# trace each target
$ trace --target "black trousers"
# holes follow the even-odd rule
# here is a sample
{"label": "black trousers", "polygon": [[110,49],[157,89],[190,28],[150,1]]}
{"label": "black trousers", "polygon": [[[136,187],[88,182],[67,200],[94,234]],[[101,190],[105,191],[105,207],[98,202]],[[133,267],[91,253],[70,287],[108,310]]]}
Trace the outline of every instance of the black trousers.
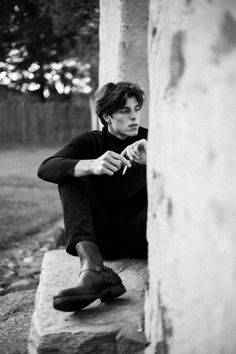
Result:
{"label": "black trousers", "polygon": [[121,219],[116,216],[110,216],[107,211],[103,208],[95,194],[91,185],[88,177],[81,177],[59,185],[59,191],[63,209],[64,220],[66,235],[66,251],[72,255],[77,256],[75,246],[79,241],[88,240],[97,244],[104,259],[108,260],[122,258],[147,258],[147,252],[146,230],[147,214],[147,205],[136,215],[129,219]]}

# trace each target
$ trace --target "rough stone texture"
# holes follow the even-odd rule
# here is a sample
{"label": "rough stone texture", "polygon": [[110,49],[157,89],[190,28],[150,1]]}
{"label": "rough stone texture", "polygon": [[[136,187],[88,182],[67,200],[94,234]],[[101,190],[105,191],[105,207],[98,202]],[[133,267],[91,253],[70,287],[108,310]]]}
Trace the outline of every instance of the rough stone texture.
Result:
{"label": "rough stone texture", "polygon": [[79,262],[78,258],[70,256],[63,250],[47,252],[44,256],[39,286],[37,291],[34,315],[32,319],[31,332],[29,342],[29,353],[33,354],[38,353],[84,353],[114,354],[123,353],[143,353],[146,343],[143,328],[143,302],[144,286],[146,278],[146,262],[141,260],[125,260],[105,263],[119,273],[127,289],[127,293],[120,298],[108,304],[101,304],[99,300],[79,312],[67,313],[55,311],[52,306],[52,296],[62,289],[76,285],[79,273]]}
{"label": "rough stone texture", "polygon": [[141,121],[142,125],[147,127],[148,123],[148,89],[149,85],[148,80],[147,46],[148,10],[149,0],[116,0],[112,1],[108,0],[100,0],[100,31],[99,35],[100,41],[100,54],[99,77],[99,84],[100,88],[104,84],[110,81],[129,81],[138,83],[144,90],[147,97],[147,101],[142,111],[142,117]]}
{"label": "rough stone texture", "polygon": [[62,220],[58,221],[48,230],[37,234],[32,237],[30,236],[16,243],[6,250],[0,250],[0,296],[10,292],[37,288],[43,255],[46,251],[60,247],[64,242],[64,229]]}
{"label": "rough stone texture", "polygon": [[33,312],[35,295],[35,290],[31,290],[27,291],[23,291],[5,295],[1,297],[0,308],[0,354],[27,354],[27,345],[29,333],[31,318]]}
{"label": "rough stone texture", "polygon": [[236,74],[236,2],[228,0],[222,1],[190,1],[152,0],[150,4],[150,30],[149,37],[150,59],[150,129],[148,153],[148,176],[149,202],[148,229],[150,284],[147,294],[145,324],[147,339],[151,343],[146,353],[190,354],[191,353],[218,354],[222,353],[236,354],[236,308],[235,304],[236,284],[236,244],[235,240],[236,226]]}

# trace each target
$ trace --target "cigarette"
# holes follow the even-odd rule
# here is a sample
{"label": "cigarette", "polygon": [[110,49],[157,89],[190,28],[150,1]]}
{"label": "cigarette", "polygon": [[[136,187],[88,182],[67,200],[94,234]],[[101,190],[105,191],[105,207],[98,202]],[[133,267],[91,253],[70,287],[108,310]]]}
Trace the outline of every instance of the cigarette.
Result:
{"label": "cigarette", "polygon": [[126,165],[123,170],[122,175],[124,175],[126,173],[127,169],[127,165]]}

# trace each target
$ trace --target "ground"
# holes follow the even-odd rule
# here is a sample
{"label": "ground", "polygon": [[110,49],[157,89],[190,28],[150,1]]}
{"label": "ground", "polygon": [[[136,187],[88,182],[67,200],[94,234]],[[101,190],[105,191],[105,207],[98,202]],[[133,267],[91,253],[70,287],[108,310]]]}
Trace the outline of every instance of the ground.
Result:
{"label": "ground", "polygon": [[34,302],[35,290],[38,284],[42,258],[46,251],[57,248],[62,241],[63,231],[61,221],[62,216],[60,202],[56,185],[44,182],[37,178],[37,169],[41,161],[52,154],[57,148],[43,148],[28,146],[20,147],[2,148],[0,154],[1,167],[0,172],[0,197],[1,201],[0,208],[0,293],[1,297],[0,310],[0,353],[4,354],[11,353],[27,353],[27,339]]}
{"label": "ground", "polygon": [[[21,147],[2,148],[0,155],[1,166],[0,173],[0,197],[1,201],[0,208],[0,294],[5,294],[12,291],[33,288],[37,286],[42,257],[45,251],[55,248],[56,244],[54,235],[46,232],[62,218],[61,207],[56,185],[44,182],[37,177],[37,169],[42,160],[54,153],[58,148],[42,148],[31,146]],[[54,230],[57,236],[59,238],[58,230]]]}
{"label": "ground", "polygon": [[32,147],[18,148],[2,149],[0,153],[1,168],[0,171],[0,197],[1,201],[0,208],[0,249],[9,248],[9,244],[15,242],[20,241],[27,236],[32,236],[41,231],[45,230],[54,222],[60,218],[59,214],[61,213],[60,203],[56,185],[42,181],[37,176],[37,170],[38,166],[43,159],[51,155],[55,150],[55,148],[38,148]]}

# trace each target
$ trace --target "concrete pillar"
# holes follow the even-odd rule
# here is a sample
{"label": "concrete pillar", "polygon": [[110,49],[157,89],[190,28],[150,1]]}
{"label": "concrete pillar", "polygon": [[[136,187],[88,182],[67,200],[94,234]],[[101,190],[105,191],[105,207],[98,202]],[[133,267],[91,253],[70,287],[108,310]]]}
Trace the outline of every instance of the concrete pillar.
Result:
{"label": "concrete pillar", "polygon": [[148,161],[148,182],[149,204],[148,222],[149,266],[150,277],[146,303],[146,334],[150,345],[145,353],[192,354],[234,354],[236,349],[236,305],[236,160],[236,2],[232,0],[205,1],[201,0],[150,0],[150,23],[149,27],[150,109]]}
{"label": "concrete pillar", "polygon": [[[137,83],[143,88],[148,99],[148,76],[147,53],[147,40],[148,18],[148,12],[149,0],[100,0],[100,29],[99,33],[100,41],[100,55],[99,78],[99,87],[110,81],[114,82],[121,81],[129,81]],[[148,100],[142,111],[142,117],[141,124],[147,128],[148,122]]]}

